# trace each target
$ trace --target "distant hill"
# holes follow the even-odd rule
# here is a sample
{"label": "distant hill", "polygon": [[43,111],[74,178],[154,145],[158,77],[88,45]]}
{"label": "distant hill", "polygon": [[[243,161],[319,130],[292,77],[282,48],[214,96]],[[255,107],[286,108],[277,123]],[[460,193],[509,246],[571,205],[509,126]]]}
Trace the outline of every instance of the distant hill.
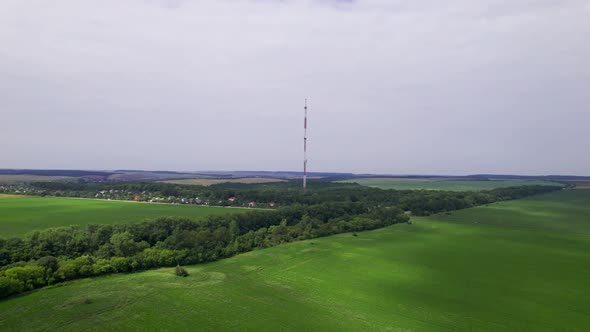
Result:
{"label": "distant hill", "polygon": [[[183,172],[171,171],[127,170],[103,170],[99,171],[87,170],[56,170],[34,169],[0,169],[0,175],[15,176],[29,176],[31,180],[23,182],[43,181],[43,177],[49,177],[46,179],[54,181],[59,177],[63,177],[70,181],[77,180],[92,182],[127,182],[132,181],[137,182],[170,180],[191,179],[227,179],[256,178],[290,180],[299,179],[303,176],[303,172],[295,171],[190,171]],[[413,175],[375,174],[363,174],[328,172],[309,172],[308,178],[326,182],[341,181],[356,179],[367,179],[376,178],[385,179],[389,178],[402,179],[442,179],[464,181],[513,180],[531,180],[568,182],[583,181],[590,181],[590,176],[552,175],[536,176],[501,174],[478,174],[459,176],[418,174]]]}
{"label": "distant hill", "polygon": [[107,177],[113,174],[112,172],[99,171],[77,170],[53,170],[31,169],[0,169],[0,175],[27,175],[50,176],[64,176],[73,177],[94,176]]}

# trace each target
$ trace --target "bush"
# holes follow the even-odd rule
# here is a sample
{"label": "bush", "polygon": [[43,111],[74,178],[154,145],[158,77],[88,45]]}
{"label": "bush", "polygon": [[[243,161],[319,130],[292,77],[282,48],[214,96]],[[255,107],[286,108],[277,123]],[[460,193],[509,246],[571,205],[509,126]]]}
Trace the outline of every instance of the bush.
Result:
{"label": "bush", "polygon": [[114,271],[119,273],[123,272],[127,272],[129,269],[129,265],[126,257],[114,257],[110,259],[110,264]]}
{"label": "bush", "polygon": [[24,291],[25,287],[24,282],[12,278],[1,276],[0,277],[0,298],[6,297],[10,295],[20,293]]}
{"label": "bush", "polygon": [[186,277],[190,274],[184,268],[179,265],[177,265],[175,269],[175,273],[177,276]]}
{"label": "bush", "polygon": [[109,260],[105,259],[98,259],[92,267],[93,267],[93,272],[98,275],[100,274],[104,274],[113,272],[114,270]]}
{"label": "bush", "polygon": [[45,268],[51,270],[51,272],[55,272],[58,269],[59,265],[58,259],[52,256],[44,256],[37,261],[36,264]]}

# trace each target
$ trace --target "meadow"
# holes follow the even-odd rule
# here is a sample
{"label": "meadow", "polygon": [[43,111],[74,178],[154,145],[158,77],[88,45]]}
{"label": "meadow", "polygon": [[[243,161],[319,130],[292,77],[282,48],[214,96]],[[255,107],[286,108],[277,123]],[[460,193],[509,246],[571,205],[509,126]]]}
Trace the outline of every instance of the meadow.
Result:
{"label": "meadow", "polygon": [[211,215],[218,215],[230,213],[241,213],[247,211],[246,209],[198,206],[130,202],[126,201],[109,201],[86,199],[46,197],[19,196],[14,195],[0,195],[0,237],[6,238],[22,236],[30,231],[62,226],[76,225],[128,223],[137,223],[167,216],[185,217],[193,219],[199,219]]}
{"label": "meadow", "polygon": [[460,180],[450,179],[428,178],[361,178],[348,180],[337,181],[343,183],[357,183],[361,185],[383,189],[408,190],[433,190],[456,191],[475,191],[488,190],[497,188],[512,187],[527,185],[561,185],[558,183],[549,181],[531,180]]}
{"label": "meadow", "polygon": [[244,254],[212,263],[187,267],[190,276],[183,278],[174,276],[173,269],[167,268],[138,273],[80,280],[0,301],[0,330],[216,330],[321,330],[344,331],[375,330],[408,331],[587,331],[590,324],[590,269],[590,190],[564,190],[559,192],[423,218],[414,218],[412,224],[401,224],[357,235],[345,234],[288,244]]}

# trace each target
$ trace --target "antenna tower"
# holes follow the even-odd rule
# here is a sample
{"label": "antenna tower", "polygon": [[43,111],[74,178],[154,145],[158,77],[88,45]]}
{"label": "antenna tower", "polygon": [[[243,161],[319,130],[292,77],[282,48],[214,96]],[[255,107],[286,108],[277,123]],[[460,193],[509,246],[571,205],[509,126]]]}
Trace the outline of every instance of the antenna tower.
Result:
{"label": "antenna tower", "polygon": [[304,169],[303,180],[303,190],[305,191],[307,187],[307,135],[307,99],[305,99],[305,104],[304,109],[305,113],[304,122],[304,161],[303,165]]}

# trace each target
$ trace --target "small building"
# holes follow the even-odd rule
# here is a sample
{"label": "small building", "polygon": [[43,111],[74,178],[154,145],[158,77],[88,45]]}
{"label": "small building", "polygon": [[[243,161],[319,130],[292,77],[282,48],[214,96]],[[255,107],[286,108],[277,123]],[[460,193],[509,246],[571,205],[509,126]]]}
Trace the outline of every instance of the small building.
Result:
{"label": "small building", "polygon": [[138,200],[142,197],[138,195],[136,195],[135,197],[134,195],[133,201],[140,201]]}
{"label": "small building", "polygon": [[249,202],[248,206],[249,208],[253,208],[256,207],[256,202],[252,201],[253,202]]}
{"label": "small building", "polygon": [[233,202],[237,199],[236,198],[235,196],[232,196],[228,198],[228,201]]}

